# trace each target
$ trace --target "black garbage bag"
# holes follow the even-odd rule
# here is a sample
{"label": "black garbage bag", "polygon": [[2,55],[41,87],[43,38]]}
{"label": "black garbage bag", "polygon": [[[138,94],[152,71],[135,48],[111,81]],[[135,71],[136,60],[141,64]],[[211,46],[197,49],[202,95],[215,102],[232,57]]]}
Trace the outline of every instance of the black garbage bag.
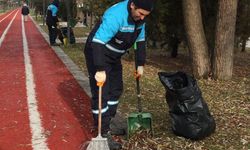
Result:
{"label": "black garbage bag", "polygon": [[202,96],[202,94],[194,77],[191,76],[183,72],[168,73],[166,72],[159,72],[158,74],[161,82],[164,86],[166,90],[166,98],[169,108],[169,112],[171,120],[172,129],[174,133],[178,136],[182,136],[186,138],[194,140],[198,140],[208,136],[215,131],[216,125],[213,117],[210,113],[207,105]]}
{"label": "black garbage bag", "polygon": [[[70,35],[69,42],[70,44],[74,44],[75,42],[75,38],[74,33],[71,27],[70,29]],[[67,31],[67,27],[61,27],[60,29],[62,33],[63,37],[67,37],[68,36]]]}

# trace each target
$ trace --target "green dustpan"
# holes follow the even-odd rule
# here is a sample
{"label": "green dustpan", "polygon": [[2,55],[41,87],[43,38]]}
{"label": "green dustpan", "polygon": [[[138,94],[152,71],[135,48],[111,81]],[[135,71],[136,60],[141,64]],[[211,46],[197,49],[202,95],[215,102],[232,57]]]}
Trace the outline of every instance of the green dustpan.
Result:
{"label": "green dustpan", "polygon": [[141,100],[140,95],[139,83],[139,79],[137,79],[137,86],[138,108],[138,112],[133,112],[129,114],[128,119],[128,138],[132,136],[132,135],[140,130],[148,130],[151,134],[151,135],[153,134],[152,125],[152,115],[150,113],[146,112],[142,112]]}
{"label": "green dustpan", "polygon": [[[138,103],[137,108],[138,106],[138,112],[133,112],[129,114],[127,121],[128,125],[128,129],[127,134],[128,132],[128,138],[130,137],[139,130],[148,130],[153,136],[152,123],[152,115],[150,113],[146,112],[142,112],[141,96],[140,93],[139,77],[137,77],[136,80],[137,93]],[[135,54],[135,62],[137,62],[136,59],[136,51]],[[137,64],[135,64],[136,68],[137,71]]]}
{"label": "green dustpan", "polygon": [[137,113],[130,113],[128,119],[128,138],[129,138],[134,134],[140,130],[148,130],[151,134],[151,135],[153,134],[152,127],[152,115],[150,113],[144,112],[139,112]]}

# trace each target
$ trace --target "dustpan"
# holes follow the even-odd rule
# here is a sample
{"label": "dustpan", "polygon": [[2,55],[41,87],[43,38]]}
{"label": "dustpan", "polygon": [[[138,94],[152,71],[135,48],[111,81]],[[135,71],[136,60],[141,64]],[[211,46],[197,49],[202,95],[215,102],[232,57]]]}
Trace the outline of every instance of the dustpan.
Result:
{"label": "dustpan", "polygon": [[[152,134],[153,134],[152,125],[152,117],[151,113],[146,112],[142,112],[141,100],[140,95],[140,89],[138,93],[138,89],[140,88],[137,88],[138,108],[138,112],[133,112],[129,114],[127,122],[128,122],[128,138],[129,138],[134,134],[140,130],[147,130]],[[137,81],[137,84],[139,84],[139,81]],[[138,78],[137,80],[139,80]]]}
{"label": "dustpan", "polygon": [[[128,126],[128,138],[129,138],[134,134],[140,130],[148,130],[151,135],[153,135],[152,124],[152,117],[151,113],[146,112],[142,112],[142,106],[140,90],[140,81],[139,83],[140,76],[136,76],[136,83],[137,95],[137,99],[138,105],[137,103],[138,112],[134,112],[130,113],[127,120]],[[137,64],[136,55],[137,55],[135,51],[135,63],[136,71],[138,66]]]}

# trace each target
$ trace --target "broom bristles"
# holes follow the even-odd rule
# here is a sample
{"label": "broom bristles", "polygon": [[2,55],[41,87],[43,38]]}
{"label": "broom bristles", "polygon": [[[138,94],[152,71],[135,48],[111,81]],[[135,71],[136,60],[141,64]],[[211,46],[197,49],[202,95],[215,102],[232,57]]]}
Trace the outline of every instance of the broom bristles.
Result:
{"label": "broom bristles", "polygon": [[108,144],[107,138],[104,138],[99,136],[95,138],[92,138],[92,139],[89,144],[86,150],[110,150]]}

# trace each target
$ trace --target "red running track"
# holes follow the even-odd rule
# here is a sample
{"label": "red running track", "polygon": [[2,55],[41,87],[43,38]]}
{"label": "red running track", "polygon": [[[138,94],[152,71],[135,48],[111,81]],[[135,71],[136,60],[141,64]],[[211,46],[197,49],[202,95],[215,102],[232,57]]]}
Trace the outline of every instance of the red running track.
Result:
{"label": "red running track", "polygon": [[13,16],[15,15],[15,13],[17,10],[13,11],[11,11],[4,14],[0,15],[0,37],[3,33],[5,28],[6,29],[8,25],[8,24]]}
{"label": "red running track", "polygon": [[[91,137],[90,130],[92,123],[92,117],[90,107],[90,102],[89,98],[65,66],[42,36],[33,22],[29,18],[28,22],[24,22],[25,34],[27,39],[28,53],[30,58],[34,83],[35,96],[37,103],[37,110],[40,116],[37,119],[41,121],[42,135],[45,141],[46,149],[57,150],[78,150],[82,143],[88,141]],[[22,35],[22,18],[19,10],[5,37],[0,48],[0,150],[24,150],[39,149],[34,142],[34,134],[31,128],[35,129],[36,125],[32,127],[31,119],[32,113],[29,109],[33,104],[28,103],[29,92],[27,95],[27,78],[25,64],[25,57],[23,43],[24,38]],[[15,9],[13,13],[0,23],[0,38],[17,11]],[[0,18],[4,18],[7,14],[3,14]]]}
{"label": "red running track", "polygon": [[[30,139],[31,135],[29,131],[29,121],[28,117],[26,96],[25,85],[24,62],[23,57],[22,48],[20,49],[22,44],[21,29],[21,18],[19,14],[16,18],[9,30],[9,31],[2,43],[2,45],[0,48],[0,150],[17,149],[31,149],[30,143]],[[2,34],[15,14],[15,12],[5,19],[1,24],[0,32],[2,37]],[[13,41],[13,37],[15,37],[15,41]],[[12,43],[15,42],[15,44]]]}

